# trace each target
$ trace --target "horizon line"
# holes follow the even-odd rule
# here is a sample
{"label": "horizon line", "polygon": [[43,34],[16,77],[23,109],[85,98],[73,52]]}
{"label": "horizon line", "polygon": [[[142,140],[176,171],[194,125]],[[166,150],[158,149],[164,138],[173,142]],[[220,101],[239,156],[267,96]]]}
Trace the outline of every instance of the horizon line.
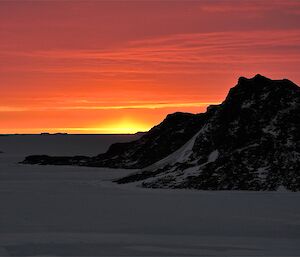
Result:
{"label": "horizon line", "polygon": [[46,132],[36,133],[0,133],[0,136],[16,136],[20,135],[24,136],[29,135],[46,136],[56,136],[54,135],[60,136],[77,135],[133,135],[146,133],[149,131],[137,131],[139,132],[131,133],[70,133],[64,132],[50,133]]}

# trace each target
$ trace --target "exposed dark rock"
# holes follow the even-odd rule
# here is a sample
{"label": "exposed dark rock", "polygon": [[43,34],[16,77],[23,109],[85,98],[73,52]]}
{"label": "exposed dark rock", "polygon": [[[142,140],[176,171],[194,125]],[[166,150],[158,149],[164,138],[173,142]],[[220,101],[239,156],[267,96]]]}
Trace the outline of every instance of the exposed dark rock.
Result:
{"label": "exposed dark rock", "polygon": [[221,105],[208,108],[208,114],[206,120],[199,128],[198,134],[187,144],[170,156],[166,162],[159,163],[139,173],[140,178],[144,172],[150,176],[151,171],[155,173],[158,169],[164,171],[148,179],[144,179],[142,185],[146,187],[157,188],[189,188],[209,190],[276,190],[281,186],[293,191],[300,191],[300,88],[289,80],[272,80],[257,74],[253,79],[240,78],[238,84],[231,89],[226,99]]}
{"label": "exposed dark rock", "polygon": [[31,164],[50,165],[71,165],[84,166],[84,162],[85,163],[90,160],[91,157],[82,156],[66,157],[62,156],[56,157],[57,156],[39,155],[32,155],[27,157],[26,157],[24,161],[21,163],[26,164]]}

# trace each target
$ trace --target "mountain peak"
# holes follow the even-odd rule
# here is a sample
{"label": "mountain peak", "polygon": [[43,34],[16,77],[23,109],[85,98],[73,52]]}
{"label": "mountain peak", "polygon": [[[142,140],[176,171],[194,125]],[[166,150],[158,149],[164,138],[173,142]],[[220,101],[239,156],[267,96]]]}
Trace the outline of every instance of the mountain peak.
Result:
{"label": "mountain peak", "polygon": [[260,74],[256,74],[254,77],[250,78],[242,77],[244,76],[239,77],[238,81],[238,85],[239,84],[246,82],[258,82],[262,81],[263,82],[270,81],[272,80]]}
{"label": "mountain peak", "polygon": [[271,100],[275,101],[284,99],[288,100],[290,95],[299,93],[300,89],[298,86],[288,79],[274,80],[258,74],[251,78],[239,77],[237,85],[231,88],[223,104],[228,104],[234,102],[240,102],[247,101],[251,99],[260,99],[264,101],[265,96],[269,95]]}
{"label": "mountain peak", "polygon": [[252,86],[257,87],[268,86],[272,85],[273,86],[289,86],[294,88],[292,89],[299,88],[296,84],[289,80],[285,78],[281,79],[274,80],[260,74],[256,74],[254,77],[250,78],[242,77],[244,76],[239,77],[238,82],[236,86]]}

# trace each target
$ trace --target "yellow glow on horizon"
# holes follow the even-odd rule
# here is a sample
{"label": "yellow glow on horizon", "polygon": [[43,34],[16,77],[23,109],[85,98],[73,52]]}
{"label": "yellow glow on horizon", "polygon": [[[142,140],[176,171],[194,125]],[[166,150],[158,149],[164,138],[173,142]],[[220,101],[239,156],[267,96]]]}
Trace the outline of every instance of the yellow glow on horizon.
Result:
{"label": "yellow glow on horizon", "polygon": [[[30,134],[51,133],[58,133],[81,134],[133,134],[139,132],[145,132],[151,129],[152,125],[148,125],[144,124],[134,121],[125,119],[119,122],[114,123],[106,125],[87,127],[81,127],[49,128],[45,128],[23,129],[18,129],[17,134]],[[0,134],[14,134],[14,132],[10,132],[4,129],[0,129]]]}
{"label": "yellow glow on horizon", "polygon": [[122,119],[124,120],[103,126],[103,125],[98,127],[86,128],[88,130],[103,133],[122,134],[133,134],[137,132],[143,132],[147,131],[152,127],[151,125],[147,125],[139,122],[127,119]]}

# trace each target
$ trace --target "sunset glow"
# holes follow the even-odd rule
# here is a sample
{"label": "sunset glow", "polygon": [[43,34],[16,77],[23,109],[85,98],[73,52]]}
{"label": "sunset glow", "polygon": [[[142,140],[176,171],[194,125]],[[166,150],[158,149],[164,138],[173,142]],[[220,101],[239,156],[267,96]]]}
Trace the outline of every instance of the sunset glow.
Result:
{"label": "sunset glow", "polygon": [[177,111],[198,113],[204,111],[208,105],[219,103],[224,99],[230,87],[234,86],[239,76],[251,77],[257,73],[273,78],[288,78],[299,84],[300,50],[300,1],[295,0],[211,1],[0,1],[0,88],[1,92],[0,113],[0,133],[39,133],[43,132],[94,133],[134,133],[138,131],[146,131],[164,119],[167,114]]}

